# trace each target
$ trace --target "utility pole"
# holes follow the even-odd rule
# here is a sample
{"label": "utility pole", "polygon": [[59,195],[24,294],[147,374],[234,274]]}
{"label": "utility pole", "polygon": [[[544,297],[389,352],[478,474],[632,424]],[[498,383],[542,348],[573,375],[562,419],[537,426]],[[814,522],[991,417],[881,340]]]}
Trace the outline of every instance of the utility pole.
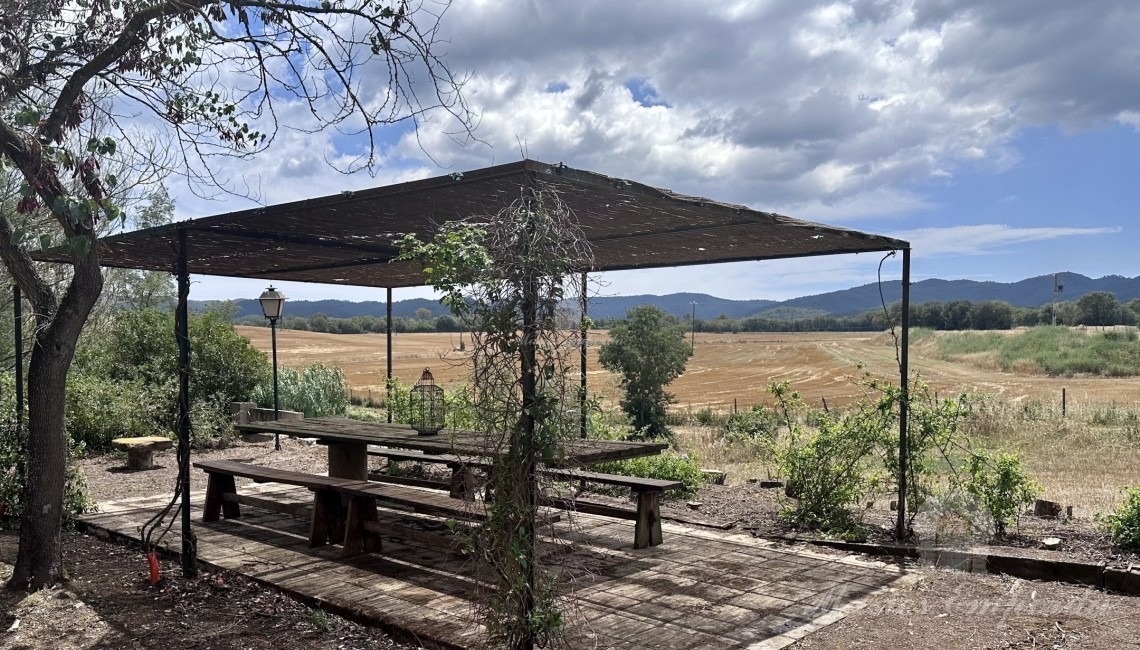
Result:
{"label": "utility pole", "polygon": [[691,346],[694,353],[695,353],[695,308],[697,304],[696,300],[691,302],[692,307],[691,318]]}
{"label": "utility pole", "polygon": [[1052,326],[1057,326],[1057,314],[1056,309],[1057,297],[1060,292],[1063,291],[1063,284],[1058,283],[1059,273],[1053,273],[1052,314]]}

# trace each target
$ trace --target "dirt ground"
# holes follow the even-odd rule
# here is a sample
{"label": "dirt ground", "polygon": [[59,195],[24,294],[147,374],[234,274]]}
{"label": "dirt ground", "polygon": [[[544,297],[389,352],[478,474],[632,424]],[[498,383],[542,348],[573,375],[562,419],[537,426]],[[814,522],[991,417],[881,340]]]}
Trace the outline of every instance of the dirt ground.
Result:
{"label": "dirt ground", "polygon": [[[177,577],[177,567],[164,566],[167,582],[156,588],[146,586],[144,557],[140,551],[69,533],[64,556],[73,578],[64,588],[26,598],[3,594],[0,648],[56,648],[169,647],[192,643],[204,648],[399,648],[383,634],[308,608],[231,574],[206,575],[189,582]],[[865,608],[797,643],[796,648],[1115,648],[1140,647],[1140,600],[1072,585],[1032,582],[997,576],[960,573],[911,564],[908,569],[920,578],[915,585],[873,598]],[[785,531],[776,518],[781,492],[749,483],[735,486],[706,486],[695,500],[667,503],[664,512],[725,522],[763,537]],[[115,455],[85,459],[81,464],[95,499],[106,500],[168,491],[175,478],[173,451],[157,455],[160,469],[132,472],[121,470],[125,458]],[[279,467],[319,471],[328,465],[324,448],[285,438],[282,452],[275,452],[271,441],[197,453],[198,458],[232,458]],[[1063,556],[1086,561],[1099,558],[1114,564],[1140,563],[1140,557],[1105,557],[1104,545],[1068,545]],[[1070,526],[1066,539],[1075,540],[1082,523],[1052,523],[1028,518],[1022,528],[1038,532],[1021,537],[1027,546],[1039,532],[1032,526]],[[15,537],[0,535],[0,562],[12,562]]]}
{"label": "dirt ground", "polygon": [[[69,577],[67,583],[29,595],[0,590],[0,648],[27,650],[58,650],[139,648],[217,650],[227,649],[302,650],[396,649],[410,647],[397,644],[379,630],[350,622],[317,609],[310,608],[231,572],[201,573],[196,579],[184,579],[174,564],[163,562],[163,580],[151,587],[143,551],[69,531],[64,538],[64,557]],[[0,533],[0,580],[10,576],[19,537],[14,532]]]}

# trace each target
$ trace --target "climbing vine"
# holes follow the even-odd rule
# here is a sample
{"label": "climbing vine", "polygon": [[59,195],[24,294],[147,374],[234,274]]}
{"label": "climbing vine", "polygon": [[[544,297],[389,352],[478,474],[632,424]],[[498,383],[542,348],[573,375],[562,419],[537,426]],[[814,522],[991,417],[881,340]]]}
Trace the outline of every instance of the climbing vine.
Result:
{"label": "climbing vine", "polygon": [[580,296],[579,272],[591,266],[591,254],[567,206],[553,193],[526,188],[520,198],[494,216],[445,224],[431,241],[423,242],[410,235],[403,240],[401,260],[420,260],[431,285],[443,294],[443,301],[472,333],[470,391],[476,429],[486,435],[485,447],[493,452],[494,464],[488,478],[485,523],[467,540],[481,570],[491,573],[478,583],[490,585],[478,600],[478,612],[493,644],[517,649],[552,643],[564,630],[563,572],[546,558],[553,556],[554,530],[540,537],[541,488],[535,468],[541,462],[568,461],[566,441],[578,435],[576,355],[578,329],[561,329],[565,299]]}

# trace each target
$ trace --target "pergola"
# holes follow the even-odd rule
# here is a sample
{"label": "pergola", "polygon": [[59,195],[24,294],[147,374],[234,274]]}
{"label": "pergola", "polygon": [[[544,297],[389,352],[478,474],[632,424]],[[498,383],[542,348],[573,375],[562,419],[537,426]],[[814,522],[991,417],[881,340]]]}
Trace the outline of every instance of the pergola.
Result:
{"label": "pergola", "polygon": [[[190,274],[387,288],[387,375],[391,378],[392,288],[425,285],[425,277],[418,264],[393,261],[399,253],[398,241],[410,232],[427,239],[445,222],[495,214],[529,191],[554,191],[573,213],[594,257],[589,268],[578,269],[583,273],[869,252],[903,251],[901,387],[907,387],[910,245],[906,241],[810,222],[699,197],[688,196],[626,180],[556,164],[523,161],[427,179],[217,215],[113,236],[100,240],[97,251],[103,266],[172,272],[179,282],[176,327],[180,350],[180,447],[188,459],[189,432],[188,405],[189,345],[186,324]],[[188,473],[183,483],[183,562],[190,555]],[[906,404],[903,400],[900,421],[900,462],[905,464]],[[68,252],[48,251],[34,255],[39,261],[70,262]],[[899,486],[899,526],[905,515],[905,468]],[[581,380],[585,388],[586,339],[582,331]]]}

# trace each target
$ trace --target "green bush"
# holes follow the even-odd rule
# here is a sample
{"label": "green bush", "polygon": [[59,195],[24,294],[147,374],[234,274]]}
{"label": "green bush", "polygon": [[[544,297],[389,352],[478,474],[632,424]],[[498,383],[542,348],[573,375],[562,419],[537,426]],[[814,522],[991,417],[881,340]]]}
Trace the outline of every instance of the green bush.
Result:
{"label": "green bush", "polygon": [[[27,431],[16,426],[14,402],[14,378],[9,374],[0,375],[0,502],[6,515],[16,518],[22,513],[22,496],[26,473],[25,467]],[[93,509],[93,504],[86,494],[86,479],[72,459],[85,453],[83,443],[75,443],[68,437],[69,458],[65,476],[66,482],[64,497],[64,516],[68,520]]]}
{"label": "green bush", "polygon": [[724,438],[731,443],[769,443],[774,440],[779,428],[779,419],[773,412],[761,405],[755,405],[750,409],[734,413],[730,415],[724,428]]}
{"label": "green bush", "polygon": [[[339,367],[316,363],[298,370],[293,368],[278,368],[278,386],[280,409],[304,412],[306,417],[321,417],[335,415],[346,415],[350,400],[349,388],[343,371]],[[253,392],[252,398],[260,407],[273,408],[273,386],[271,376],[268,380],[258,385]]]}
{"label": "green bush", "polygon": [[1101,524],[1112,536],[1114,543],[1123,548],[1134,550],[1140,550],[1140,487],[1131,487],[1125,489],[1126,495],[1125,502],[1112,513],[1102,518]]}
{"label": "green bush", "polygon": [[667,449],[664,453],[658,455],[591,465],[589,469],[593,471],[656,479],[680,481],[683,485],[682,489],[669,494],[674,497],[690,496],[697,492],[704,479],[700,465],[696,458]]}
{"label": "green bush", "polygon": [[958,479],[959,487],[975,498],[990,516],[994,535],[1004,537],[1008,526],[1016,521],[1024,510],[1035,501],[1041,490],[1040,486],[1032,480],[1017,454],[983,451],[972,453],[966,462]]}
{"label": "green bush", "polygon": [[[154,415],[154,428],[145,435],[165,434],[176,430],[177,410],[178,352],[174,332],[174,314],[153,309],[117,312],[108,327],[84,333],[71,374],[81,376],[77,400],[89,405],[92,399],[104,399],[114,407],[95,407],[96,413],[89,416],[76,412],[82,436],[103,445],[108,439],[139,430],[140,422]],[[190,391],[192,436],[196,444],[222,443],[233,435],[228,420],[228,402],[248,400],[257,385],[271,376],[267,356],[234,331],[232,324],[221,313],[208,311],[202,314],[192,314],[188,323],[191,349]],[[125,386],[119,391],[108,385],[118,382]],[[120,431],[113,431],[117,418]]]}
{"label": "green bush", "polygon": [[[178,352],[174,334],[174,318],[172,313],[148,310],[118,312],[109,328],[86,334],[76,356],[75,367],[88,374],[121,381],[139,381],[149,386],[171,383],[177,385]],[[191,348],[191,401],[208,401],[226,411],[229,402],[247,400],[256,386],[270,377],[271,369],[266,355],[252,346],[248,340],[235,332],[232,325],[220,313],[209,311],[202,314],[192,314],[188,322]]]}
{"label": "green bush", "polygon": [[846,414],[819,412],[813,414],[815,431],[807,430],[801,423],[803,406],[798,393],[790,391],[788,382],[774,383],[768,388],[776,398],[787,434],[776,447],[777,466],[795,497],[780,512],[781,519],[799,528],[815,529],[838,534],[851,534],[858,528],[850,507],[864,501],[864,497],[876,488],[882,479],[881,470],[876,474],[874,453],[883,445],[894,416],[893,411],[884,404],[885,396],[877,402],[864,401]]}
{"label": "green bush", "polygon": [[137,437],[159,435],[169,435],[172,431],[166,418],[164,399],[159,389],[149,389],[139,381],[119,381],[73,372],[68,376],[66,400],[66,428],[71,439],[84,445],[87,451],[102,452],[109,450],[113,439],[121,437]]}
{"label": "green bush", "polygon": [[[458,429],[481,429],[471,394],[466,386],[462,385],[452,390],[444,390],[446,427]],[[414,386],[401,384],[396,378],[389,383],[390,396],[388,400],[388,407],[393,415],[392,422],[408,424],[412,422],[414,411],[411,390]]]}

